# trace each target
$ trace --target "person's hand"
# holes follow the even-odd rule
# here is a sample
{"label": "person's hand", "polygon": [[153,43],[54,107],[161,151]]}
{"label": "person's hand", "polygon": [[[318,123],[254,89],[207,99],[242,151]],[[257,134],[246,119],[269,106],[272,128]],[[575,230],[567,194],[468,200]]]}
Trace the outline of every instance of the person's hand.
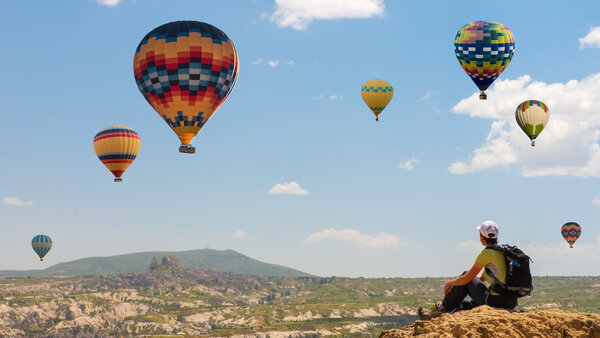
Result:
{"label": "person's hand", "polygon": [[451,291],[452,287],[453,286],[448,283],[450,282],[446,282],[444,288],[444,293],[447,294]]}

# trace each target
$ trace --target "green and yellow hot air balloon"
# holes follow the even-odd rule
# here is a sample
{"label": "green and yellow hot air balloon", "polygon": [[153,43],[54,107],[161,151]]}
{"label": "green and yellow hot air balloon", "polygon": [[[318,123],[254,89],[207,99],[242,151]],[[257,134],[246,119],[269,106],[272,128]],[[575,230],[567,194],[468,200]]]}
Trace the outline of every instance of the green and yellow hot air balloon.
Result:
{"label": "green and yellow hot air balloon", "polygon": [[373,79],[364,83],[361,89],[361,95],[364,101],[376,116],[376,121],[378,121],[378,115],[382,112],[392,99],[393,95],[393,88],[390,83],[384,80],[380,79]]}
{"label": "green and yellow hot air balloon", "polygon": [[43,261],[43,259],[48,252],[49,252],[52,247],[52,241],[49,236],[41,234],[40,235],[36,235],[32,240],[31,245],[32,243],[32,247],[36,254],[40,257],[40,261]]}
{"label": "green and yellow hot air balloon", "polygon": [[524,131],[531,140],[531,145],[535,147],[535,140],[546,126],[549,120],[549,110],[546,104],[538,100],[529,100],[521,103],[517,108],[515,114],[516,120],[521,129]]}

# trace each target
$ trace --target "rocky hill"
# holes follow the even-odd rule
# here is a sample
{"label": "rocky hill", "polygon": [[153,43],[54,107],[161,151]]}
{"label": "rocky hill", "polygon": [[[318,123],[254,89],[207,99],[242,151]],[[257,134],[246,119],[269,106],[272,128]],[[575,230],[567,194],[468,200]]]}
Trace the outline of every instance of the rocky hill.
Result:
{"label": "rocky hill", "polygon": [[397,329],[383,331],[380,337],[387,338],[414,337],[490,337],[499,338],[528,337],[579,337],[583,338],[600,337],[600,314],[574,313],[558,310],[542,310],[523,312],[500,310],[486,306],[482,306],[469,311],[463,311],[452,314],[447,314],[429,321],[417,321],[412,325]]}
{"label": "rocky hill", "polygon": [[[283,266],[261,262],[241,254],[233,250],[223,250],[201,249],[188,251],[172,252],[148,252],[128,254],[105,257],[96,257],[84,258],[68,262],[60,263],[42,270],[12,270],[0,271],[0,277],[29,277],[79,276],[102,275],[110,275],[145,271],[148,263],[153,257],[174,256],[182,266],[193,269],[208,269],[216,271],[265,276],[288,276],[292,277],[311,276],[310,274]],[[46,259],[51,262],[51,257]]]}
{"label": "rocky hill", "polygon": [[[367,318],[404,325],[413,320],[415,314],[406,314],[411,310],[392,303],[384,303],[366,308],[338,306],[329,303],[324,307],[307,298],[325,285],[349,280],[344,278],[254,276],[203,269],[191,269],[180,266],[174,256],[164,256],[161,263],[153,259],[146,271],[118,275],[43,279],[27,278],[0,279],[0,336],[87,337],[160,335],[165,336],[192,335],[234,336],[238,332],[243,333],[238,337],[246,337],[245,332],[259,332],[252,336],[287,337],[299,337],[350,332],[358,333],[373,329],[377,324]],[[331,326],[329,330],[318,328],[318,324]]]}
{"label": "rocky hill", "polygon": [[[144,336],[176,337],[181,335],[244,338],[248,337],[275,338],[328,336],[345,337],[374,337],[386,329],[401,328],[398,332],[426,327],[435,322],[411,325],[417,320],[416,307],[441,298],[445,278],[373,278],[256,276],[203,269],[191,269],[181,266],[175,257],[166,256],[161,259],[148,260],[143,272],[99,276],[48,278],[0,278],[0,337],[77,337]],[[522,299],[518,309],[533,313],[556,309],[577,313],[590,312],[600,313],[600,277],[535,277],[536,292],[533,296]],[[446,325],[441,331],[453,333],[470,332],[471,325],[461,326],[461,320],[457,319],[457,323]],[[579,327],[565,331],[565,337],[595,327],[584,319],[572,322]],[[488,319],[487,326],[490,330],[498,326],[496,319]],[[561,331],[559,325],[550,329]],[[439,336],[437,332],[429,336]]]}

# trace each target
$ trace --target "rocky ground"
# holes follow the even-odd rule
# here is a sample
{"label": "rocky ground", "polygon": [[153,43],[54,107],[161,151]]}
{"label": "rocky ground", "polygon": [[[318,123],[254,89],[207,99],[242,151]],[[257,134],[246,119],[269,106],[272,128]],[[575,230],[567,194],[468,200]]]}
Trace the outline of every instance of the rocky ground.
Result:
{"label": "rocky ground", "polygon": [[[40,279],[18,278],[0,280],[0,336],[46,336],[50,337],[83,336],[97,337],[117,335],[203,335],[245,337],[252,331],[252,336],[291,337],[350,333],[355,334],[366,334],[389,320],[389,325],[401,324],[412,321],[414,314],[413,309],[390,302],[375,303],[368,307],[342,306],[331,304],[310,306],[303,304],[314,288],[346,278],[298,278],[253,276],[204,270],[187,269],[177,264],[173,257],[166,256],[159,265],[154,259],[147,272],[105,276]],[[405,315],[408,319],[403,322],[396,317]]]}
{"label": "rocky ground", "polygon": [[414,337],[481,337],[486,338],[547,337],[600,338],[600,314],[574,313],[558,310],[542,310],[523,312],[517,312],[494,309],[487,306],[482,306],[469,311],[463,311],[452,314],[447,314],[429,321],[417,321],[412,325],[403,328],[383,331],[380,337],[387,338]]}
{"label": "rocky ground", "polygon": [[[154,260],[146,272],[116,275],[61,278],[0,278],[0,337],[38,336],[49,337],[159,336],[202,335],[217,337],[300,337],[333,336],[351,337],[376,336],[384,329],[405,327],[387,334],[428,334],[432,337],[441,334],[474,334],[466,324],[470,319],[461,319],[465,313],[453,315],[439,332],[428,323],[416,321],[415,309],[419,306],[431,304],[442,296],[443,278],[375,278],[309,277],[264,277],[185,268],[178,265],[174,258],[167,256],[160,263]],[[536,289],[535,296],[523,299],[518,309],[536,313],[554,313],[552,308],[574,312],[600,312],[600,277],[538,277],[534,282]],[[584,317],[579,317],[580,327],[553,326],[547,330],[561,330],[575,337],[579,331],[596,333],[594,324]],[[492,332],[498,321],[492,318],[477,322],[486,323],[478,332]],[[478,314],[486,308],[480,308],[469,313]],[[531,324],[538,317],[530,317]]]}

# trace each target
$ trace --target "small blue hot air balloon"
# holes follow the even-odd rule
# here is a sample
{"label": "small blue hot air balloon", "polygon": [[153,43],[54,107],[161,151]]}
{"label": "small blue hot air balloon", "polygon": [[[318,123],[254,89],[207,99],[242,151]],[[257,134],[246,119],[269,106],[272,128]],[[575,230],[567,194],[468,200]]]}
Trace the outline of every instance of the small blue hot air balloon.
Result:
{"label": "small blue hot air balloon", "polygon": [[32,240],[32,247],[33,249],[40,258],[41,262],[45,256],[50,250],[52,246],[52,241],[50,237],[46,235],[36,235]]}

